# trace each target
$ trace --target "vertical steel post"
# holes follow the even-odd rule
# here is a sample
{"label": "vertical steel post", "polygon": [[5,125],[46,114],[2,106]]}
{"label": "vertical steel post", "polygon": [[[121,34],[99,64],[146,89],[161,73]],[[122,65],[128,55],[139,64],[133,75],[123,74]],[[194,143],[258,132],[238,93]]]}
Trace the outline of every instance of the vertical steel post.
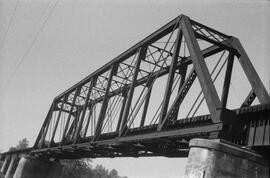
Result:
{"label": "vertical steel post", "polygon": [[229,90],[231,79],[232,70],[233,66],[234,58],[234,53],[233,55],[230,51],[228,58],[227,66],[224,80],[223,89],[221,100],[221,106],[222,108],[226,108],[228,95],[229,94]]}
{"label": "vertical steel post", "polygon": [[75,127],[76,131],[75,129],[74,141],[74,145],[78,140],[79,138],[79,134],[81,130],[82,126],[85,116],[85,115],[89,101],[90,97],[90,95],[92,91],[93,86],[95,86],[96,80],[96,79],[94,76],[91,81],[91,83],[89,87],[89,89],[87,93],[85,104],[84,104],[81,116],[79,119],[79,122],[77,127]]}
{"label": "vertical steel post", "polygon": [[176,67],[178,61],[179,53],[181,45],[182,37],[183,36],[182,31],[179,24],[178,28],[178,32],[174,49],[172,60],[169,71],[166,87],[165,92],[163,98],[163,104],[161,109],[159,121],[159,125],[161,124],[167,113],[167,111],[170,99],[172,87],[173,85],[175,73]]}
{"label": "vertical steel post", "polygon": [[67,99],[68,95],[64,95],[61,107],[59,111],[55,125],[53,131],[51,139],[49,145],[49,147],[51,147],[53,142],[54,142],[54,139],[58,125],[61,115],[64,105]]}
{"label": "vertical steel post", "polygon": [[93,138],[94,142],[99,136],[101,134],[103,122],[105,118],[107,108],[109,99],[109,94],[111,86],[111,81],[112,83],[113,76],[117,70],[116,71],[117,67],[116,65],[112,65],[111,67],[109,76],[107,84],[106,89],[103,100],[102,105],[100,111],[100,112],[97,123],[94,136]]}
{"label": "vertical steel post", "polygon": [[89,114],[87,120],[86,127],[85,125],[85,130],[83,136],[84,137],[86,137],[87,132],[89,125],[92,114],[93,113],[92,110],[93,105],[92,104],[89,108]]}
{"label": "vertical steel post", "polygon": [[197,72],[198,79],[204,95],[206,102],[212,117],[211,117],[213,122],[215,123],[220,122],[220,114],[217,109],[221,107],[221,103],[214,85],[207,67],[202,54],[198,43],[195,36],[194,31],[190,23],[190,21],[188,17],[183,15],[181,21],[182,26],[183,34],[187,43],[187,46],[189,50],[190,54],[192,58],[192,62],[195,68],[196,74]]}
{"label": "vertical steel post", "polygon": [[75,91],[71,105],[70,112],[69,112],[67,120],[63,131],[61,143],[59,144],[63,145],[64,144],[66,135],[70,121],[73,109],[78,95],[79,95],[81,88],[82,87],[77,87]]}
{"label": "vertical steel post", "polygon": [[148,79],[150,80],[146,85],[146,86],[148,89],[145,101],[144,102],[144,106],[141,120],[140,125],[140,127],[143,127],[145,122],[146,117],[149,103],[152,91],[153,85],[153,79]]}
{"label": "vertical steel post", "polygon": [[78,125],[79,118],[81,114],[82,110],[81,106],[80,108],[79,106],[78,109],[74,115],[74,118],[72,123],[70,127],[66,136],[67,137],[71,138],[69,139],[72,140],[72,137],[73,139],[75,134],[76,128]]}
{"label": "vertical steel post", "polygon": [[125,107],[121,121],[120,129],[119,132],[119,136],[121,136],[122,132],[127,128],[126,123],[127,125],[127,120],[128,118],[131,105],[134,92],[136,84],[137,77],[138,75],[141,62],[141,60],[145,58],[147,51],[147,46],[145,46],[140,48],[139,47],[138,53],[138,57],[136,61],[134,72],[132,80],[132,83],[129,89],[127,100],[125,106]]}
{"label": "vertical steel post", "polygon": [[122,95],[123,99],[121,108],[120,112],[117,126],[116,131],[117,132],[119,132],[120,126],[121,126],[122,118],[126,103],[127,99],[127,90],[125,90],[127,89],[123,90]]}

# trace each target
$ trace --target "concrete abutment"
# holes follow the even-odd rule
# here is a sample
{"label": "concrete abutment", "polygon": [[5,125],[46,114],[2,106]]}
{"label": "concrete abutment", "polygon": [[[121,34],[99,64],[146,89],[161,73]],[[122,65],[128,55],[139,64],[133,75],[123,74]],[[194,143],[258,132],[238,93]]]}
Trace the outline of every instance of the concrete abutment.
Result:
{"label": "concrete abutment", "polygon": [[238,146],[220,139],[215,140],[199,139],[192,139],[189,144],[190,148],[187,165],[186,164],[185,178],[236,178],[240,177],[247,178],[269,178],[269,167],[265,159],[259,155],[251,151],[242,148]]}

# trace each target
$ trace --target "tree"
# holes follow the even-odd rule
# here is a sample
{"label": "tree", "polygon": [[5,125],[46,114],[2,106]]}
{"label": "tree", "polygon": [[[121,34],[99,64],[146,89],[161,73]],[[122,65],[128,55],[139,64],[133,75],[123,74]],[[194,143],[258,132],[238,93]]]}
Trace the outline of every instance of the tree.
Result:
{"label": "tree", "polygon": [[97,166],[93,169],[91,165],[92,160],[90,159],[77,159],[73,160],[61,160],[60,162],[63,166],[63,177],[68,178],[129,178],[125,176],[123,177],[119,176],[117,170],[113,169],[110,171],[103,166],[101,165],[95,165]]}
{"label": "tree", "polygon": [[23,138],[24,139],[18,141],[20,142],[15,146],[17,147],[13,147],[13,146],[9,148],[9,151],[13,151],[27,148],[29,145],[29,140],[28,142],[27,138]]}
{"label": "tree", "polygon": [[90,164],[91,160],[89,159],[77,159],[73,160],[61,160],[60,162],[63,166],[63,177],[68,178],[82,178],[93,177],[91,166]]}
{"label": "tree", "polygon": [[16,147],[10,147],[8,151],[13,151],[17,150]]}
{"label": "tree", "polygon": [[118,174],[117,170],[113,169],[109,172],[109,176],[112,178],[118,178],[119,177]]}
{"label": "tree", "polygon": [[94,170],[94,178],[110,178],[108,174],[108,170],[104,167],[101,165],[96,165],[95,169]]}
{"label": "tree", "polygon": [[20,140],[16,147],[17,150],[22,149],[24,149],[28,147],[29,145],[29,140],[28,142],[27,138],[22,138],[24,139]]}

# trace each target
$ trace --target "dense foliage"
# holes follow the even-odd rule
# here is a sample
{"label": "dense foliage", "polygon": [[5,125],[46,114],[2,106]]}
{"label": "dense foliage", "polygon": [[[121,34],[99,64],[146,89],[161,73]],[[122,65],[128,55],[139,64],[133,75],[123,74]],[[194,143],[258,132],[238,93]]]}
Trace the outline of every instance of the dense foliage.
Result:
{"label": "dense foliage", "polygon": [[64,167],[63,168],[63,177],[68,178],[112,178],[128,178],[125,176],[123,177],[119,176],[117,170],[113,169],[111,171],[107,170],[104,166],[100,165],[96,165],[96,167],[94,168],[92,168],[90,159],[79,159],[77,160],[62,160],[61,163]]}

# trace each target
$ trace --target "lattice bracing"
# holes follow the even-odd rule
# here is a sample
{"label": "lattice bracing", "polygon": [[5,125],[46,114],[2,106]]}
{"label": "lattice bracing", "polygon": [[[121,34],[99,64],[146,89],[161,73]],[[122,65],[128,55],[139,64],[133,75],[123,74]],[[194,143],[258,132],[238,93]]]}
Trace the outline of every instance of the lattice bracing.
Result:
{"label": "lattice bracing", "polygon": [[[235,132],[235,128],[242,128],[241,114],[237,113],[237,109],[248,107],[252,104],[253,100],[257,97],[261,105],[268,105],[270,100],[267,92],[241,44],[235,37],[229,36],[199,23],[184,15],[180,15],[129,49],[58,96],[54,99],[35,143],[33,154],[40,156],[65,157],[69,158],[88,157],[142,156],[164,155],[169,156],[186,156],[188,140],[194,137],[213,138],[224,138],[244,145],[248,139]],[[239,108],[229,108],[228,99],[234,63],[237,59],[243,70],[250,84],[252,90],[245,101],[240,101]],[[241,132],[246,132],[246,130],[237,129]]]}

